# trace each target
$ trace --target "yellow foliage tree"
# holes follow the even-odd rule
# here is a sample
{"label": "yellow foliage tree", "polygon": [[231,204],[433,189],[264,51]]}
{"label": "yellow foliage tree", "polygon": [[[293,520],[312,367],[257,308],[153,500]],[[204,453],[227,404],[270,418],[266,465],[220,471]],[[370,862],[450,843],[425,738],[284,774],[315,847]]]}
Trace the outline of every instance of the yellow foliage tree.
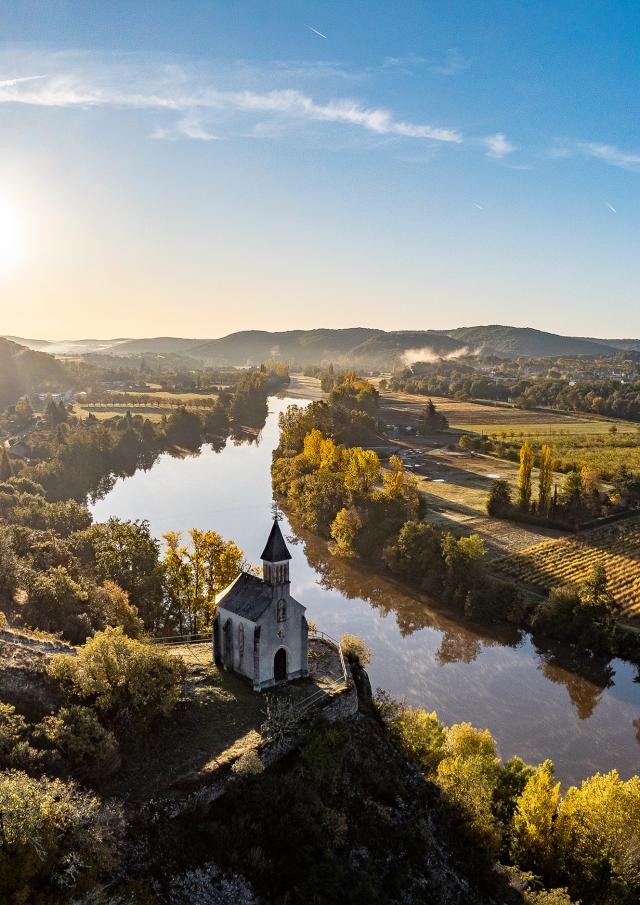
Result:
{"label": "yellow foliage tree", "polygon": [[352,509],[342,508],[337,514],[330,527],[330,534],[334,541],[334,551],[344,556],[354,556],[356,551],[354,545],[358,534],[362,526],[362,520],[356,509]]}
{"label": "yellow foliage tree", "polygon": [[534,453],[530,440],[525,440],[520,450],[520,464],[518,476],[518,504],[525,510],[529,508],[531,500],[532,472],[534,461]]}
{"label": "yellow foliage tree", "polygon": [[513,817],[511,835],[511,856],[515,864],[522,868],[543,876],[548,874],[552,865],[556,846],[553,833],[560,795],[560,783],[555,783],[553,764],[547,759],[528,781],[517,803],[516,810]]}
{"label": "yellow foliage tree", "polygon": [[366,494],[380,479],[381,468],[379,458],[373,450],[365,450],[360,447],[356,447],[348,450],[348,460],[345,472],[345,488],[352,493]]}
{"label": "yellow foliage tree", "polygon": [[550,508],[552,497],[553,467],[553,461],[552,450],[547,444],[543,444],[541,449],[540,456],[538,491],[538,505],[541,512],[546,512]]}

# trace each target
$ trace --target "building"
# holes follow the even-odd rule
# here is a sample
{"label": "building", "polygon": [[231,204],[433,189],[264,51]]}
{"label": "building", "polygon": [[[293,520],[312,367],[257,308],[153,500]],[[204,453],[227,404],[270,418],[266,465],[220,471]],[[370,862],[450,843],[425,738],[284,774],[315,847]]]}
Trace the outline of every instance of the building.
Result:
{"label": "building", "polygon": [[291,558],[280,528],[279,522],[276,517],[261,557],[263,564],[263,578],[244,571],[223,591],[216,596],[217,609],[213,631],[213,649],[216,663],[223,668],[244,676],[251,680],[254,690],[260,691],[286,681],[308,675],[308,626],[305,616],[306,608],[290,595],[289,563]]}

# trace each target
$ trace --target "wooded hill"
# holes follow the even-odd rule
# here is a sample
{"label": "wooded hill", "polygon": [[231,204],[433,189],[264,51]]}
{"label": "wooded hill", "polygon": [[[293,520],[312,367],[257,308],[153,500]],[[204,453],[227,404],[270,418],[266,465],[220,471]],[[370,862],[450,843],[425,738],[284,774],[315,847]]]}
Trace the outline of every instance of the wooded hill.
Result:
{"label": "wooded hill", "polygon": [[0,409],[16,401],[21,395],[35,391],[60,390],[68,385],[68,379],[61,363],[52,356],[42,352],[32,350],[0,337]]}
{"label": "wooded hill", "polygon": [[250,366],[274,357],[298,366],[331,362],[338,365],[350,365],[370,369],[389,369],[417,360],[429,360],[430,356],[462,355],[478,351],[506,358],[571,356],[582,355],[602,356],[626,349],[640,350],[640,339],[612,340],[563,336],[531,328],[500,325],[487,325],[442,330],[386,331],[370,328],[295,330],[275,332],[257,330],[239,331],[217,339],[158,337],[135,339],[89,340],[48,343],[42,340],[17,340],[32,349],[44,349],[53,354],[103,354],[113,356],[172,355],[209,365]]}

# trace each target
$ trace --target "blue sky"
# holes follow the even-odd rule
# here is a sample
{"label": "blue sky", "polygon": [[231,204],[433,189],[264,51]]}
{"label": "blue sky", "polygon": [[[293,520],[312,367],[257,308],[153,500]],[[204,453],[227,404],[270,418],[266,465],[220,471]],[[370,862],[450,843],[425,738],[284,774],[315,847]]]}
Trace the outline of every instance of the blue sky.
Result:
{"label": "blue sky", "polygon": [[368,325],[397,329],[508,322],[568,333],[616,336],[640,336],[638,305],[640,217],[640,6],[636,3],[483,3],[129,2],[0,2],[0,332],[58,337],[168,334],[216,336],[236,329]]}

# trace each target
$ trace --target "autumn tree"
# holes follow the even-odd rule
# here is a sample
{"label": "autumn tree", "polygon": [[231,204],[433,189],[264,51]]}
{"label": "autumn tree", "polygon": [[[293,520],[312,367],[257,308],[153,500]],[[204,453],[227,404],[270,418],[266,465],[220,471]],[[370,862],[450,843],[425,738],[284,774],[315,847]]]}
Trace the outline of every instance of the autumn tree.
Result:
{"label": "autumn tree", "polygon": [[355,543],[359,532],[362,527],[362,520],[357,510],[353,508],[342,508],[337,514],[330,527],[330,534],[334,542],[333,548],[336,553],[345,556],[355,556]]}
{"label": "autumn tree", "polygon": [[512,823],[511,836],[511,856],[517,866],[543,876],[548,876],[552,866],[555,849],[553,830],[558,808],[560,792],[560,784],[555,782],[553,764],[547,759],[528,781],[521,796],[518,800]]}
{"label": "autumn tree", "polygon": [[5,446],[3,446],[1,455],[0,456],[0,482],[8,481],[13,474],[12,466]]}
{"label": "autumn tree", "polygon": [[532,472],[534,461],[534,455],[532,446],[530,440],[525,440],[520,450],[520,464],[518,476],[518,505],[525,510],[529,509],[531,501],[532,477]]}
{"label": "autumn tree", "polygon": [[551,449],[547,444],[543,444],[540,453],[538,489],[538,505],[540,512],[545,513],[549,510],[552,500],[553,464],[553,458]]}

